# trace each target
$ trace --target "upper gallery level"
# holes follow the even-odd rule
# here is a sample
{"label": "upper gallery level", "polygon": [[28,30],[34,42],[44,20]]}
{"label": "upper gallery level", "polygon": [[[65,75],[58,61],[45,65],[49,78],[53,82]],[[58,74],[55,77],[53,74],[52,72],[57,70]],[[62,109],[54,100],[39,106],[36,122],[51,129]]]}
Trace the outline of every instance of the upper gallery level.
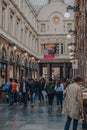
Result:
{"label": "upper gallery level", "polygon": [[[74,15],[72,10],[71,15],[72,16],[68,19],[64,18],[64,14],[66,11],[66,9],[67,5],[63,2],[59,0],[57,1],[59,2],[55,1],[52,0],[40,9],[37,16],[36,14],[28,0],[0,0],[0,23],[0,35],[2,35],[7,39],[8,39],[10,43],[14,43],[25,50],[30,54],[38,58],[43,58],[42,48],[43,44],[47,43],[54,43],[54,39],[55,35],[58,43],[60,38],[62,42],[63,40],[63,46],[64,44],[63,48],[67,48],[64,51],[68,57],[68,46],[67,46],[69,42],[74,42],[73,36],[71,39],[67,40],[66,37],[68,30],[72,29],[73,31],[74,27]],[[50,38],[51,42],[49,42],[49,40]]]}

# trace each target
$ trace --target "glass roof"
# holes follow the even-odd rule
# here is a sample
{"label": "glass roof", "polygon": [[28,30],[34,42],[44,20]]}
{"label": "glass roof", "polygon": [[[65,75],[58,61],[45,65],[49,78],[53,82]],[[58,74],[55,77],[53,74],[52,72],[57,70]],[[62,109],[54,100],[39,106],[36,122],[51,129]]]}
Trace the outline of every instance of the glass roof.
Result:
{"label": "glass roof", "polygon": [[72,5],[74,5],[74,0],[64,0],[65,4]]}
{"label": "glass roof", "polygon": [[35,13],[38,14],[38,13],[42,7],[49,3],[49,0],[29,0],[29,2],[33,8]]}
{"label": "glass roof", "polygon": [[73,4],[71,3],[75,0],[28,0],[34,11],[36,15],[37,15],[41,8],[47,4],[51,2],[60,2],[64,3],[65,1],[65,4]]}

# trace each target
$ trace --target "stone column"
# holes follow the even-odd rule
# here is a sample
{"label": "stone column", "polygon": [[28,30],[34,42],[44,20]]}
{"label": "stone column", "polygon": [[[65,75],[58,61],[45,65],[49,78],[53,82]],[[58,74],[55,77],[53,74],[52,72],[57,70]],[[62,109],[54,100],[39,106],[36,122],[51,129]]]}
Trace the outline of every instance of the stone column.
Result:
{"label": "stone column", "polygon": [[63,68],[63,77],[66,78],[66,65],[64,61]]}
{"label": "stone column", "polygon": [[64,78],[63,77],[63,66],[60,66],[60,79]]}
{"label": "stone column", "polygon": [[47,76],[49,79],[52,78],[51,65],[51,63],[48,63],[47,66]]}
{"label": "stone column", "polygon": [[38,76],[41,77],[42,77],[42,64],[40,63],[38,63]]}
{"label": "stone column", "polygon": [[5,30],[8,34],[9,28],[9,14],[10,16],[9,11],[9,2],[8,2],[6,10],[6,14],[5,21],[6,19],[5,26]]}
{"label": "stone column", "polygon": [[2,1],[0,0],[0,27],[2,27]]}

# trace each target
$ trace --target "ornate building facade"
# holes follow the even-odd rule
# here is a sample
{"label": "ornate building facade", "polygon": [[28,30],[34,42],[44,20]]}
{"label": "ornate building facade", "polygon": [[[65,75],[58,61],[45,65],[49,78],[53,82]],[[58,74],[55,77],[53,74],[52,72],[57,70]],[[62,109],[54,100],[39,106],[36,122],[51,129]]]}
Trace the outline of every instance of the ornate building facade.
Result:
{"label": "ornate building facade", "polygon": [[[15,77],[19,79],[24,76],[28,78],[38,78],[38,76],[43,76],[44,70],[49,74],[53,68],[54,67],[59,67],[60,70],[62,75],[60,77],[66,76],[67,78],[71,76],[69,74],[71,70],[71,65],[69,57],[68,45],[70,42],[74,42],[74,38],[68,39],[66,37],[69,29],[73,29],[74,27],[74,20],[73,13],[71,18],[69,19],[64,18],[64,14],[66,10],[67,5],[62,1],[50,1],[50,3],[41,8],[37,15],[36,14],[29,2],[29,0],[0,0],[0,82],[0,86],[6,83],[10,77]],[[44,55],[45,45],[47,44],[51,45],[53,44],[56,46],[55,51],[55,58],[53,59],[44,59]],[[46,71],[49,70],[49,72]]]}
{"label": "ornate building facade", "polygon": [[75,3],[76,6],[79,6],[79,10],[80,11],[76,12],[75,17],[75,27],[77,32],[76,37],[76,57],[78,61],[78,66],[77,73],[81,75],[84,79],[85,84],[87,84],[87,17],[86,19],[87,15],[87,1],[85,0],[76,0]]}
{"label": "ornate building facade", "polygon": [[[26,77],[35,78],[37,74],[37,68],[38,42],[38,37],[36,32],[38,32],[38,22],[36,17],[32,9],[29,5],[28,1],[24,0],[21,1],[17,0],[0,0],[0,78],[1,84],[5,84],[8,81],[9,77],[14,77],[18,79],[24,76]],[[36,58],[32,60],[32,57],[34,57]],[[31,45],[35,44],[34,45],[34,46]],[[14,48],[15,46],[16,48],[16,49]]]}

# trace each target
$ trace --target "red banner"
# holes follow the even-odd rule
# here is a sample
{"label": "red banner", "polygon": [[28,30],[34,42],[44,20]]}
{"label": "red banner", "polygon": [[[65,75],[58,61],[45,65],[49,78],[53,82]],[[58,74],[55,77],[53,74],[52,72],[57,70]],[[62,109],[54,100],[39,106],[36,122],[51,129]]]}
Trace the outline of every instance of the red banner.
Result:
{"label": "red banner", "polygon": [[54,59],[55,57],[55,55],[44,55],[44,59]]}

